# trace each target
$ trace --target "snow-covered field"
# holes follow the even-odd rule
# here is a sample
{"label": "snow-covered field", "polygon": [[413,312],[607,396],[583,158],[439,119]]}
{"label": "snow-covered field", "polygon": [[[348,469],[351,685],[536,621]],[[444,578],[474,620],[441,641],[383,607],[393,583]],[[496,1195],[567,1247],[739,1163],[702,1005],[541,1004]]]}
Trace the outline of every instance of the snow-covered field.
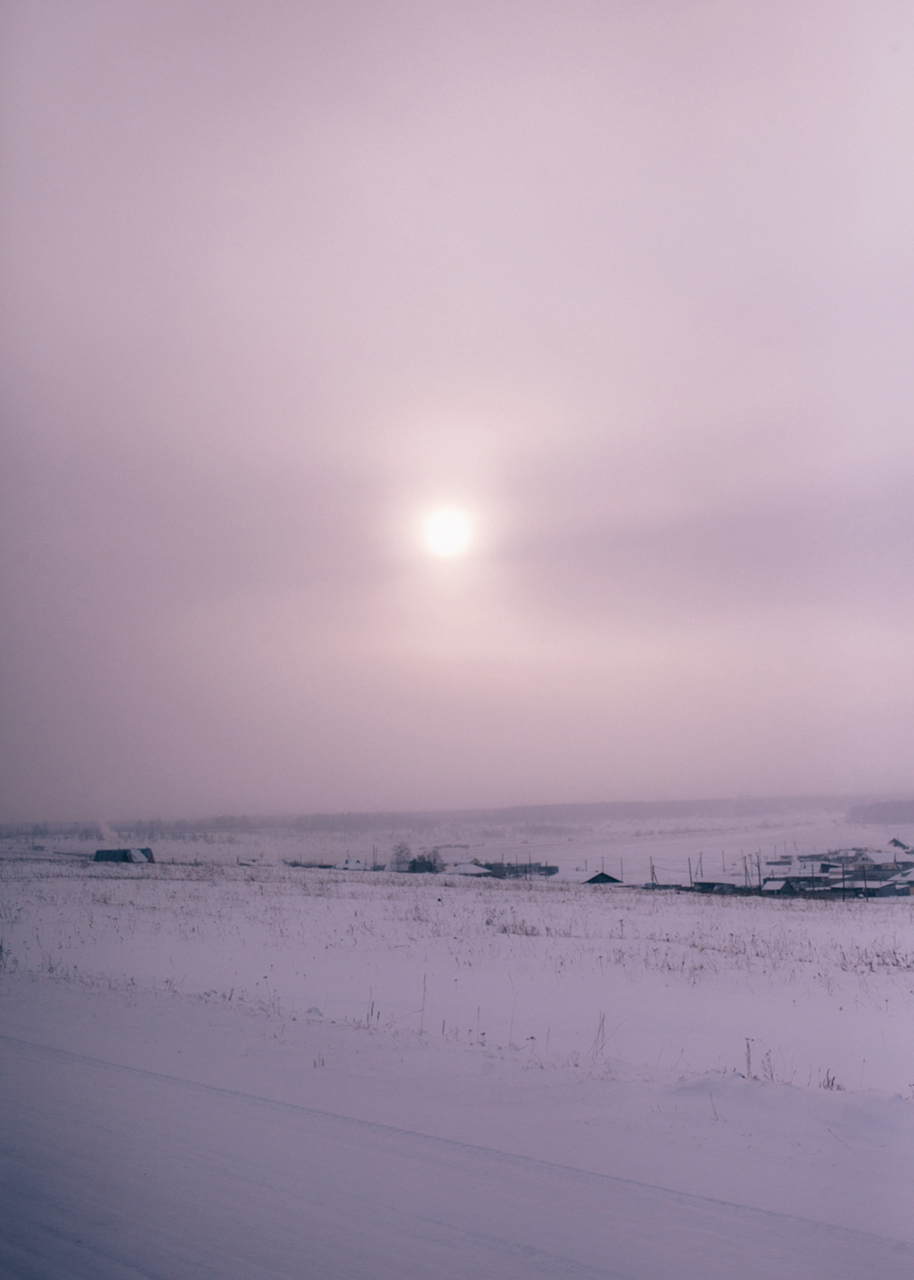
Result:
{"label": "snow-covered field", "polygon": [[[0,861],[0,1008],[6,1097],[12,1131],[2,1172],[17,1195],[19,1234],[2,1260],[11,1275],[399,1275],[852,1276],[914,1275],[914,1232],[909,1207],[914,1141],[914,900],[770,901],[595,887],[564,881],[494,881],[286,867],[279,856],[250,867],[198,847],[193,861],[122,866],[10,851]],[[119,1179],[151,1204],[192,1180],[217,1220],[241,1197],[263,1217],[264,1186],[303,1178],[308,1168],[308,1230],[252,1252],[251,1237],[211,1265],[185,1251],[181,1211],[132,1236],[109,1203],[102,1215],[89,1190]],[[418,1247],[417,1224],[482,1214],[470,1187],[526,1185],[507,1225],[473,1225],[473,1239]],[[295,1149],[259,1148],[252,1100],[310,1118]],[[233,1097],[250,1171],[228,1175],[227,1154],[200,1155],[224,1128]],[[381,1169],[395,1130],[410,1147],[410,1172],[394,1201]],[[340,1196],[350,1199],[351,1236],[321,1236]],[[438,1160],[447,1143],[455,1164],[433,1195],[423,1161]],[[138,1079],[161,1100],[162,1111],[129,1102]],[[198,1139],[162,1136],[166,1113],[186,1136],[193,1115]],[[316,1132],[318,1114],[363,1128]],[[558,1213],[567,1227],[549,1242],[537,1236]],[[314,1148],[327,1170],[324,1181],[304,1153]],[[137,1142],[156,1154],[139,1173]]]}

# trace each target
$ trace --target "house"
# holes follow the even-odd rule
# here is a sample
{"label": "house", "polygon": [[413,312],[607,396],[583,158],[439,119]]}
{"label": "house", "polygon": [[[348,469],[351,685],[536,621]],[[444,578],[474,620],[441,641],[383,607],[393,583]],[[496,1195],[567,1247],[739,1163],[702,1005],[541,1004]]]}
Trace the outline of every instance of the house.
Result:
{"label": "house", "polygon": [[601,885],[610,884],[622,884],[621,880],[608,874],[603,871],[600,871],[585,881],[586,884],[597,884]]}

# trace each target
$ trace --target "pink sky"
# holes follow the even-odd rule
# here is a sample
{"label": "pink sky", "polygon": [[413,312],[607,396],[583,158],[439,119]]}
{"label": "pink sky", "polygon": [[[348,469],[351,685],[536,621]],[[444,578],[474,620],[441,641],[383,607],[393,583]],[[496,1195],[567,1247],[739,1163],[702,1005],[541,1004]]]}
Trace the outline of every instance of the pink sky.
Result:
{"label": "pink sky", "polygon": [[[589,800],[912,789],[914,351],[914,15],[904,3],[414,2],[8,2],[0,19],[3,171],[2,818],[6,820],[479,805]],[[475,521],[470,552],[452,561],[429,558],[418,535],[423,515],[443,503],[464,508]]]}

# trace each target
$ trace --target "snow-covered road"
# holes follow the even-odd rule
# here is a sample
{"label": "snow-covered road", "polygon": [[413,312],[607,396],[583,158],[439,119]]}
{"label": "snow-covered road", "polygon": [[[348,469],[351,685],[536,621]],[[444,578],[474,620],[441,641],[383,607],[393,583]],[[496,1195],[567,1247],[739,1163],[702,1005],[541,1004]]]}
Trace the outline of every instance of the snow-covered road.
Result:
{"label": "snow-covered road", "polygon": [[914,1246],[789,1216],[656,1189],[651,1186],[268,1099],[2,1036],[2,1119],[0,1269],[14,1280],[116,1280],[137,1276],[167,1280],[290,1278],[305,1280],[440,1280],[600,1277],[606,1280],[752,1280],[776,1276],[781,1280],[908,1280],[914,1272]]}

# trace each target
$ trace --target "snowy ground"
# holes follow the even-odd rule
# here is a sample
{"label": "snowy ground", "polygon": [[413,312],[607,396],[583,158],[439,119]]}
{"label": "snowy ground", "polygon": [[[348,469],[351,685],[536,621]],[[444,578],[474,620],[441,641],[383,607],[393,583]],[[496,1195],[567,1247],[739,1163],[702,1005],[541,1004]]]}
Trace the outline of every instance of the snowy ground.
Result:
{"label": "snowy ground", "polygon": [[547,882],[519,883],[313,871],[273,864],[120,866],[20,857],[2,859],[0,1018],[4,1099],[5,1265],[10,1276],[408,1276],[853,1277],[914,1275],[914,1232],[908,1208],[914,1133],[914,903],[910,899],[819,903],[724,899]]}

